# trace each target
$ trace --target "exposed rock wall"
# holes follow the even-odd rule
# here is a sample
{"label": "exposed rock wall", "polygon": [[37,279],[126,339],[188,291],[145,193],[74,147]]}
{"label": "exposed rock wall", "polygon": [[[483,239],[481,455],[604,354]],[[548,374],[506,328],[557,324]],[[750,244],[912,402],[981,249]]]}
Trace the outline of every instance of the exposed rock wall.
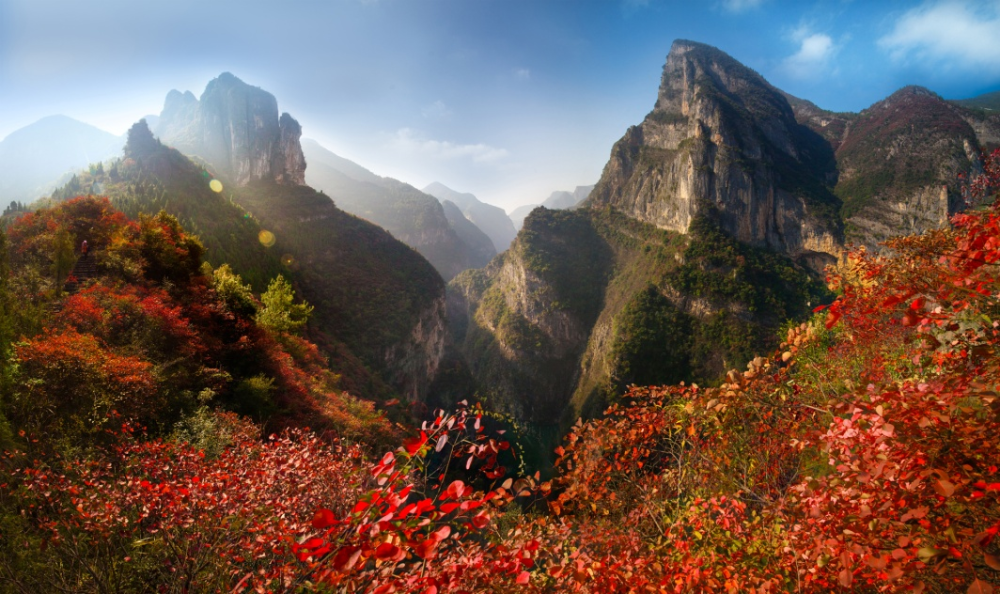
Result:
{"label": "exposed rock wall", "polygon": [[235,184],[243,186],[255,181],[266,180],[288,185],[304,185],[305,160],[299,142],[301,127],[289,114],[283,114],[279,120],[277,101],[273,95],[259,88],[250,86],[228,72],[209,82],[199,101],[189,92],[183,93],[173,90],[168,95],[154,131],[161,141],[185,153],[203,159]]}
{"label": "exposed rock wall", "polygon": [[386,368],[393,371],[389,381],[411,402],[422,401],[427,397],[430,385],[437,376],[445,353],[449,338],[449,332],[446,321],[446,306],[445,295],[440,295],[420,315],[411,333],[405,340],[389,348],[385,357]]}
{"label": "exposed rock wall", "polygon": [[279,122],[279,144],[276,155],[280,160],[272,165],[272,170],[278,172],[275,178],[278,183],[301,185],[305,185],[305,179],[306,161],[300,141],[302,133],[302,129],[299,123],[286,112],[281,115]]}
{"label": "exposed rock wall", "polygon": [[[613,149],[604,173],[588,201],[594,207],[608,206],[663,229],[686,232],[695,216],[704,213],[716,218],[725,231],[744,242],[795,255],[807,251],[835,252],[840,242],[838,223],[822,211],[836,208],[836,199],[822,188],[822,170],[827,165],[822,145],[816,142],[811,131],[798,124],[786,99],[761,77],[718,50],[694,42],[677,41],[667,58],[656,106],[640,125],[631,127]],[[807,173],[805,182],[793,178],[792,169]]]}

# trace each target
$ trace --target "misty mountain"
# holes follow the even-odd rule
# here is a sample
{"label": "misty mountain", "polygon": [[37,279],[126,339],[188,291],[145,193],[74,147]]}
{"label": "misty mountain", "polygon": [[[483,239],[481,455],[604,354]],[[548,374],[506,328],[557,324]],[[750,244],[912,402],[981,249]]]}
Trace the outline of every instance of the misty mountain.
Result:
{"label": "misty mountain", "polygon": [[124,137],[117,136],[64,115],[55,115],[46,117],[34,123],[13,132],[0,142],[0,205],[5,205],[14,200],[26,203],[47,195],[62,182],[61,178],[95,163],[119,155],[125,142]]}
{"label": "misty mountain", "polygon": [[473,194],[457,192],[438,182],[434,182],[425,187],[422,191],[435,197],[441,201],[448,200],[454,203],[461,210],[463,214],[489,237],[498,253],[502,252],[508,248],[516,235],[516,231],[512,222],[503,209],[479,201]]}
{"label": "misty mountain", "polygon": [[459,207],[449,200],[444,200],[441,205],[448,221],[454,231],[468,248],[473,264],[470,268],[481,268],[487,265],[497,254],[495,247],[489,237],[476,225],[466,218]]}
{"label": "misty mountain", "polygon": [[446,281],[465,269],[483,267],[496,253],[491,244],[487,248],[480,244],[486,237],[467,228],[472,222],[452,220],[437,199],[395,179],[379,176],[361,166],[326,149],[313,139],[301,142],[309,166],[306,171],[306,182],[311,186],[326,193],[341,209],[370,221],[389,231],[393,236],[416,250],[428,260]]}
{"label": "misty mountain", "polygon": [[265,179],[288,185],[304,185],[305,162],[300,144],[301,126],[287,112],[279,115],[276,98],[265,90],[249,85],[227,71],[209,82],[199,100],[190,92],[170,91],[166,97],[163,110],[151,130],[164,143],[211,165],[216,172],[239,186]]}

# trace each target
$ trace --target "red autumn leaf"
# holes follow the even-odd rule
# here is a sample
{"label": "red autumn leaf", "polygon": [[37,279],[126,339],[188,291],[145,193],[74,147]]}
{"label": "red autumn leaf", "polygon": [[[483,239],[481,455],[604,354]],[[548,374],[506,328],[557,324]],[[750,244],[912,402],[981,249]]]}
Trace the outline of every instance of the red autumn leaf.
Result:
{"label": "red autumn leaf", "polygon": [[838,581],[844,588],[850,587],[853,582],[853,574],[850,569],[845,568],[839,572],[838,577]]}
{"label": "red autumn leaf", "polygon": [[418,452],[426,443],[428,439],[425,432],[422,431],[419,437],[404,440],[404,447],[407,453],[412,456]]}
{"label": "red autumn leaf", "polygon": [[460,480],[454,480],[448,487],[445,492],[445,498],[450,499],[454,499],[456,500],[461,498],[465,492],[466,488],[464,482]]}
{"label": "red autumn leaf", "polygon": [[997,571],[1000,571],[1000,560],[995,556],[988,553],[984,553],[984,559],[986,564],[991,568]]}
{"label": "red autumn leaf", "polygon": [[970,585],[967,591],[967,594],[992,594],[994,590],[990,584],[979,579],[975,579]]}
{"label": "red autumn leaf", "polygon": [[432,538],[427,538],[413,547],[414,553],[421,558],[427,560],[433,558],[434,552],[438,544],[438,541]]}
{"label": "red autumn leaf", "polygon": [[448,537],[451,533],[451,529],[449,525],[444,525],[439,528],[435,531],[430,534],[428,538],[432,538],[438,542],[442,541]]}
{"label": "red autumn leaf", "polygon": [[489,523],[489,515],[484,512],[472,517],[471,521],[474,526],[478,529],[482,529],[486,527]]}
{"label": "red autumn leaf", "polygon": [[316,529],[323,529],[335,524],[336,520],[333,512],[328,509],[322,508],[317,510],[312,521],[312,526]]}
{"label": "red autumn leaf", "polygon": [[395,545],[389,542],[385,542],[376,547],[375,554],[376,559],[383,560],[391,559],[396,557],[401,550]]}
{"label": "red autumn leaf", "polygon": [[520,585],[528,584],[530,580],[530,575],[528,571],[523,571],[518,574],[516,579],[516,583]]}
{"label": "red autumn leaf", "polygon": [[354,567],[361,555],[362,549],[356,546],[347,546],[340,549],[333,558],[332,567],[338,571],[343,572],[349,571]]}

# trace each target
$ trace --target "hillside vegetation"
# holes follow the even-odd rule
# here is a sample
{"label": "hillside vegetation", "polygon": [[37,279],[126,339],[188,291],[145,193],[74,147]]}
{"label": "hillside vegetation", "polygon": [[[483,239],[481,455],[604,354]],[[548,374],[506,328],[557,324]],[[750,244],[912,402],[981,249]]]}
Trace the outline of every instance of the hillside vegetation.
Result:
{"label": "hillside vegetation", "polygon": [[[381,457],[359,447],[297,429],[261,441],[253,424],[226,413],[212,413],[143,431],[134,422],[171,399],[218,381],[218,362],[198,373],[202,360],[227,353],[219,344],[264,347],[260,355],[299,362],[305,343],[252,323],[239,310],[258,306],[228,273],[198,274],[198,243],[165,214],[130,223],[101,201],[86,198],[22,219],[0,238],[0,308],[9,315],[16,298],[46,305],[59,294],[32,284],[52,281],[62,235],[88,225],[114,239],[99,260],[107,276],[67,299],[52,301],[63,311],[0,317],[6,454],[0,467],[0,587],[10,592],[257,591],[432,592],[993,592],[1000,569],[1000,472],[997,449],[1000,336],[996,295],[1000,290],[1000,205],[952,218],[953,228],[893,240],[891,256],[854,251],[829,279],[840,295],[807,322],[783,329],[779,348],[732,371],[720,386],[634,387],[599,419],[577,423],[556,452],[558,475],[552,481],[512,476],[511,442],[491,430],[487,413],[461,403],[454,412],[440,411]],[[248,333],[183,357],[184,373],[168,374],[177,349],[199,349],[218,335],[201,331],[213,311]],[[981,197],[1000,186],[999,150],[969,190]],[[656,292],[645,291],[629,312],[660,308]],[[249,378],[247,393],[260,393],[268,380]],[[595,231],[576,218],[568,228],[585,235]],[[134,332],[108,331],[127,318]]]}
{"label": "hillside vegetation", "polygon": [[398,344],[406,344],[415,325],[443,296],[443,281],[422,257],[378,227],[337,209],[328,197],[309,188],[258,181],[239,188],[154,139],[143,121],[132,127],[123,158],[79,174],[52,195],[54,203],[81,192],[109,195],[112,203],[131,217],[163,210],[176,217],[184,227],[196,231],[205,248],[205,259],[216,267],[227,262],[259,295],[276,275],[283,274],[316,308],[308,330],[342,375],[346,389],[385,401],[404,391],[413,399],[431,380],[414,373],[412,378],[396,381],[392,362],[387,362],[386,352]]}

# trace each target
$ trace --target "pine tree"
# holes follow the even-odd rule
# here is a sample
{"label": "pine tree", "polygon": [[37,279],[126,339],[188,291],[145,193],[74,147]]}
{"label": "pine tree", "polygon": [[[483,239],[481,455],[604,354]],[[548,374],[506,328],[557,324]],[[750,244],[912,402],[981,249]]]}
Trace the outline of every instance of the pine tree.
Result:
{"label": "pine tree", "polygon": [[314,307],[304,302],[297,304],[293,303],[294,297],[294,292],[291,285],[279,274],[269,285],[267,291],[260,297],[263,304],[255,319],[259,325],[276,332],[296,332],[304,326]]}

